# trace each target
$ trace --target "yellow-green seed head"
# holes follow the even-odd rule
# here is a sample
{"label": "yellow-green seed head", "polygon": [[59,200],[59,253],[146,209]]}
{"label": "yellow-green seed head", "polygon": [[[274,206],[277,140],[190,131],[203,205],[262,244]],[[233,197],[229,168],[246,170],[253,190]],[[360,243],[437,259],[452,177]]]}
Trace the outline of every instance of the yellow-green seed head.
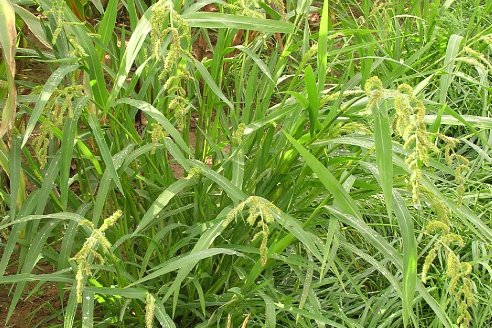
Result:
{"label": "yellow-green seed head", "polygon": [[382,91],[383,89],[382,81],[376,76],[373,76],[367,80],[365,84],[364,89],[367,95],[369,96],[375,91]]}
{"label": "yellow-green seed head", "polygon": [[451,292],[455,292],[456,286],[461,275],[460,274],[460,264],[458,258],[454,252],[450,251],[448,252],[447,261],[447,268],[446,273],[447,275],[450,280],[449,288]]}
{"label": "yellow-green seed head", "polygon": [[155,307],[155,298],[151,294],[147,292],[146,297],[146,303],[145,322],[146,328],[152,328],[153,326]]}
{"label": "yellow-green seed head", "polygon": [[434,220],[427,224],[425,230],[427,233],[432,234],[438,233],[445,234],[449,233],[450,229],[449,225],[441,221],[435,220]]}
{"label": "yellow-green seed head", "polygon": [[398,86],[397,91],[404,95],[412,97],[413,95],[413,88],[409,85],[407,84],[403,84]]}
{"label": "yellow-green seed head", "polygon": [[424,284],[427,282],[428,273],[431,265],[437,255],[437,245],[430,250],[425,259],[424,264],[422,270],[422,275],[421,279]]}

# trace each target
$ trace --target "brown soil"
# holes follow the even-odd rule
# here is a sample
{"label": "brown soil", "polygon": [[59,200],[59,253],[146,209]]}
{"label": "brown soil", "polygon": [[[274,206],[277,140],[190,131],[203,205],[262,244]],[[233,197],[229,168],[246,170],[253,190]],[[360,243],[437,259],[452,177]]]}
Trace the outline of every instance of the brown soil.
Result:
{"label": "brown soil", "polygon": [[[39,291],[34,295],[27,299],[22,298],[17,305],[15,310],[7,325],[4,327],[16,327],[21,328],[41,326],[44,326],[39,324],[51,315],[53,314],[53,309],[61,309],[61,303],[58,296],[58,291],[56,285],[47,283],[41,287]],[[0,325],[4,325],[14,290],[10,291],[10,286],[4,285],[0,285]],[[30,290],[36,285],[32,284],[27,288]]]}
{"label": "brown soil", "polygon": [[[10,285],[0,285],[0,327],[4,325],[11,328],[25,328],[44,327],[48,325],[47,318],[54,314],[54,311],[61,309],[62,305],[60,300],[57,286],[52,283],[46,283],[39,288],[34,294],[27,298],[28,294],[34,289],[37,283],[28,283],[21,298],[16,307],[8,323],[5,325],[8,311],[15,289]],[[53,267],[47,264],[40,264],[35,270],[36,273],[47,273],[53,271]],[[15,270],[11,268],[7,270],[6,275],[15,274]],[[50,323],[55,323],[57,320],[51,320]]]}

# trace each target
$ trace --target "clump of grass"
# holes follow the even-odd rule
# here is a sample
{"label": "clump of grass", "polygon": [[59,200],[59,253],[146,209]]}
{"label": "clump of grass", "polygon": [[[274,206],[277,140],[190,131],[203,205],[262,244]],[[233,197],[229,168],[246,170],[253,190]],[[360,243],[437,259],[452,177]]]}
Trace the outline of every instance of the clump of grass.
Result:
{"label": "clump of grass", "polygon": [[[41,16],[35,17],[27,9],[17,20],[46,47],[19,48],[17,61],[43,65],[48,69],[45,85],[19,79],[14,82],[32,93],[19,96],[15,128],[0,141],[0,236],[0,273],[19,268],[12,275],[0,277],[0,282],[14,283],[7,319],[12,316],[25,290],[26,279],[58,283],[63,307],[52,312],[66,327],[112,325],[153,327],[156,320],[164,325],[188,327],[222,326],[233,327],[350,327],[490,327],[489,299],[488,268],[492,228],[486,218],[490,216],[490,149],[486,136],[491,127],[488,89],[491,24],[486,4],[474,5],[472,1],[438,3],[417,1],[407,3],[358,1],[231,1],[211,3],[187,1],[116,1],[63,5],[59,1],[39,0]],[[135,135],[135,111],[143,113],[149,122],[150,132],[142,138]],[[0,105],[10,86],[3,62],[0,66]],[[33,274],[40,258],[54,266],[55,273]],[[192,53],[213,54],[194,58]],[[39,138],[27,142],[39,130]],[[100,217],[108,217],[98,229]],[[417,265],[422,265],[419,283]]]}

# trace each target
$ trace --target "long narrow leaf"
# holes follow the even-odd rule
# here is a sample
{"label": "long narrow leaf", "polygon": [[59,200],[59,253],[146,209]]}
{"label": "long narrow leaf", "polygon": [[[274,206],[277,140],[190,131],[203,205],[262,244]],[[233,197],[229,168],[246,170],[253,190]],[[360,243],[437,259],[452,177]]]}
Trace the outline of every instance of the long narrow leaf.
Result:
{"label": "long narrow leaf", "polygon": [[154,271],[150,274],[134,282],[127,287],[129,287],[137,285],[149,280],[154,279],[165,274],[179,269],[183,267],[187,267],[189,265],[195,265],[199,261],[206,258],[221,254],[231,255],[242,256],[242,254],[238,252],[232,250],[220,248],[212,248],[210,249],[203,250],[186,255],[180,258],[173,259],[156,267]]}
{"label": "long narrow leaf", "polygon": [[392,142],[392,137],[390,127],[388,111],[388,100],[385,99],[374,105],[372,109],[374,121],[374,131],[376,154],[376,162],[386,205],[388,217],[391,219],[392,215],[392,207],[393,197],[392,193],[393,179],[393,165]]}
{"label": "long narrow leaf", "polygon": [[413,305],[417,279],[417,248],[414,229],[413,219],[405,205],[403,199],[397,191],[393,191],[394,202],[395,206],[395,215],[398,221],[403,240],[403,288],[402,286],[403,300],[402,304],[403,312],[403,320],[405,325],[408,325],[410,319],[413,315]]}
{"label": "long narrow leaf", "polygon": [[357,204],[343,188],[330,171],[320,162],[305,148],[296,140],[294,138],[284,131],[284,133],[287,138],[301,155],[309,166],[318,177],[329,192],[333,195],[336,205],[348,213],[357,217],[361,217]]}
{"label": "long narrow leaf", "polygon": [[2,120],[0,126],[0,138],[12,129],[14,121],[16,109],[16,101],[17,93],[15,85],[15,76],[16,68],[15,64],[16,42],[17,32],[16,34],[15,17],[15,12],[9,0],[0,0],[0,44],[7,68],[8,97],[2,112]]}
{"label": "long narrow leaf", "polygon": [[230,28],[250,30],[254,30],[267,33],[292,33],[294,28],[291,23],[280,21],[276,21],[268,19],[257,18],[227,14],[204,12],[185,13],[183,17],[191,27],[218,28]]}
{"label": "long narrow leaf", "polygon": [[185,188],[191,186],[196,183],[196,179],[181,179],[175,182],[160,194],[158,198],[154,201],[142,218],[134,232],[133,235],[135,235],[147,227],[151,222],[165,207],[173,197],[174,197]]}
{"label": "long narrow leaf", "polygon": [[102,130],[100,126],[99,121],[94,112],[89,112],[88,118],[88,122],[92,130],[95,139],[99,147],[100,152],[107,169],[109,170],[109,174],[122,194],[125,194],[119,177],[113,162],[111,154],[103,135]]}
{"label": "long narrow leaf", "polygon": [[144,101],[137,100],[126,98],[117,100],[117,104],[127,104],[141,110],[146,114],[155,119],[174,140],[181,148],[182,150],[191,155],[188,145],[184,141],[181,135],[177,129],[173,126],[165,116],[154,107],[148,103]]}
{"label": "long narrow leaf", "polygon": [[82,111],[88,100],[88,97],[81,97],[75,104],[72,117],[67,119],[63,132],[63,136],[61,145],[60,174],[60,193],[62,206],[64,210],[66,210],[68,199],[69,181],[70,169],[74,146],[75,137],[77,130],[77,124],[82,112]]}

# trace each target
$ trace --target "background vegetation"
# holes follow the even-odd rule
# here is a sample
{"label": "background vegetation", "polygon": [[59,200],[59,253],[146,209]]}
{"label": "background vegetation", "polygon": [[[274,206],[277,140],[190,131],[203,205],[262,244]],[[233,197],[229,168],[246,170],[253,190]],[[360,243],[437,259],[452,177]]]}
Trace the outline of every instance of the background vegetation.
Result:
{"label": "background vegetation", "polygon": [[3,297],[0,315],[6,323],[22,310],[23,299],[41,299],[43,305],[23,317],[37,327],[492,327],[491,208],[491,144],[492,0],[422,1],[284,1],[90,0],[0,0],[0,40],[4,60],[0,66],[0,105],[3,109],[0,130],[0,281]]}

